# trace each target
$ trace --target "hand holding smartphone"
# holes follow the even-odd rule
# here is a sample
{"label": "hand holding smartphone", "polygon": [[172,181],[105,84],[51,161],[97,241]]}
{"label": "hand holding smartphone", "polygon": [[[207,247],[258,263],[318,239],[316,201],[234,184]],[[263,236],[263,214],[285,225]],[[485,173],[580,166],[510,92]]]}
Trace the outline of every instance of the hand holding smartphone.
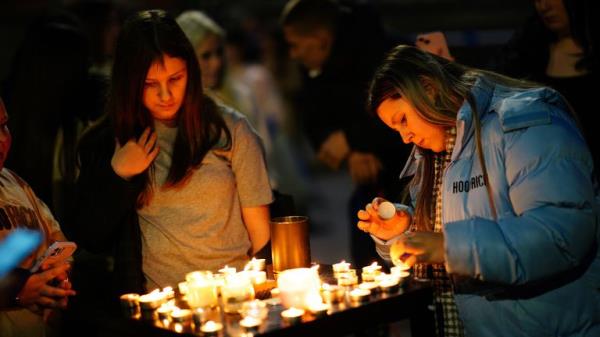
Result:
{"label": "hand holding smartphone", "polygon": [[34,265],[30,270],[33,273],[37,272],[43,264],[53,265],[66,260],[73,254],[77,247],[74,242],[66,241],[58,241],[53,243],[37,261]]}

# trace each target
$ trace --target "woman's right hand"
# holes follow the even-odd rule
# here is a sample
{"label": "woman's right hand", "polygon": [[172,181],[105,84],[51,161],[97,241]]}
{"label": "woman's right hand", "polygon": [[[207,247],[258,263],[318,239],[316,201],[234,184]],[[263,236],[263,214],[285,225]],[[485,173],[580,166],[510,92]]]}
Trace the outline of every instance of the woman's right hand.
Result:
{"label": "woman's right hand", "polygon": [[159,153],[159,148],[157,144],[157,134],[148,127],[147,127],[138,140],[130,139],[123,147],[117,140],[114,154],[111,161],[111,165],[116,174],[122,178],[128,180],[146,170]]}
{"label": "woman's right hand", "polygon": [[385,220],[380,217],[378,213],[378,206],[386,200],[380,198],[375,198],[372,203],[367,204],[365,210],[361,210],[357,213],[359,220],[357,225],[362,230],[373,235],[382,240],[388,240],[405,232],[408,228],[411,222],[411,217],[410,213],[401,210],[397,210],[392,218]]}
{"label": "woman's right hand", "polygon": [[32,274],[28,279],[18,295],[19,300],[18,304],[33,311],[37,311],[38,308],[63,308],[66,304],[64,297],[76,295],[75,291],[70,289],[70,285],[64,288],[53,286],[51,281],[55,279],[62,280],[66,279],[67,272],[70,266],[67,262],[59,265],[51,267],[45,271]]}

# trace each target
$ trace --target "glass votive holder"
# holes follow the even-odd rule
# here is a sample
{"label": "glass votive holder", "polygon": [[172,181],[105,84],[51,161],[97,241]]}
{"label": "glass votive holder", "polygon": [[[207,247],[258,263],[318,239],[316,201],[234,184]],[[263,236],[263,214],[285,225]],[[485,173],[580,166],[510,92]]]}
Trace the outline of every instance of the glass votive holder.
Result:
{"label": "glass votive holder", "polygon": [[328,311],[331,307],[330,305],[325,303],[319,302],[315,303],[313,303],[309,304],[308,309],[308,310],[311,314],[317,318],[323,317],[327,315]]}
{"label": "glass votive holder", "polygon": [[123,315],[127,318],[135,318],[139,315],[140,311],[139,302],[140,295],[135,293],[127,293],[129,294],[124,294],[120,296],[120,302]]}
{"label": "glass votive holder", "polygon": [[259,328],[262,322],[263,321],[255,317],[250,316],[246,316],[246,317],[239,321],[239,325],[243,333],[250,333],[254,334],[258,333]]}
{"label": "glass votive holder", "polygon": [[252,317],[262,321],[266,319],[268,315],[269,309],[268,310],[267,305],[264,301],[258,300],[253,300],[251,301],[247,301],[243,303],[239,312],[242,317]]}
{"label": "glass votive holder", "polygon": [[225,283],[222,287],[221,291],[223,299],[224,309],[225,313],[238,313],[241,308],[243,303],[254,299],[254,289],[251,281],[249,277],[243,273],[236,273],[226,277]]}
{"label": "glass votive holder", "polygon": [[218,296],[216,284],[212,272],[208,271],[195,271],[190,273],[186,274],[187,288],[187,292],[186,296],[188,304],[193,308],[215,307],[218,303]]}
{"label": "glass votive holder", "polygon": [[367,303],[369,301],[371,293],[369,290],[359,288],[355,288],[349,292],[349,296],[351,304],[354,305],[359,305]]}
{"label": "glass votive holder", "polygon": [[283,321],[290,325],[292,325],[300,323],[305,312],[305,310],[293,307],[289,307],[291,308],[282,311],[281,314]]}
{"label": "glass votive holder", "polygon": [[191,331],[192,315],[192,311],[188,309],[183,309],[175,308],[170,315],[172,327],[173,330],[180,333],[183,332],[187,332]]}
{"label": "glass votive holder", "polygon": [[200,331],[202,332],[203,336],[210,337],[217,337],[223,329],[223,325],[220,323],[210,320],[209,320],[201,326]]}
{"label": "glass votive holder", "polygon": [[341,286],[328,284],[324,283],[321,288],[321,295],[323,299],[326,303],[333,304],[341,303],[344,299],[345,293],[345,288]]}

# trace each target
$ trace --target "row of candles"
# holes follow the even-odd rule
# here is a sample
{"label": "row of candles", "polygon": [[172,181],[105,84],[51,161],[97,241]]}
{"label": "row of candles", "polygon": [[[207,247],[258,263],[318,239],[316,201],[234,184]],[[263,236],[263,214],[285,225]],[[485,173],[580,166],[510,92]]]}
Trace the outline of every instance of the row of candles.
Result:
{"label": "row of candles", "polygon": [[[264,260],[252,259],[243,271],[237,272],[234,268],[226,267],[214,274],[209,271],[194,271],[186,275],[186,281],[179,284],[179,291],[190,309],[182,309],[175,305],[173,288],[168,287],[162,290],[155,290],[145,295],[127,294],[120,296],[123,307],[130,316],[138,315],[144,320],[157,322],[178,332],[198,331],[208,336],[217,335],[224,328],[221,323],[208,319],[208,312],[219,306],[219,294],[222,301],[222,308],[225,313],[240,313],[242,318],[239,322],[242,332],[257,332],[259,327],[267,317],[269,311],[265,301],[255,300],[254,287],[266,282],[266,276]],[[361,278],[363,282],[359,284],[356,270],[351,268],[350,264],[343,261],[333,265],[334,276],[337,281],[336,285],[321,282],[318,265],[308,268],[299,268],[287,270],[280,273],[277,280],[278,287],[271,290],[272,297],[277,299],[286,309],[281,312],[281,319],[288,324],[294,324],[300,322],[307,311],[315,317],[327,315],[333,305],[349,303],[354,306],[366,303],[378,293],[389,294],[397,291],[403,278],[409,275],[406,267],[400,266],[392,267],[389,274],[383,273],[380,266],[376,263],[362,268]]]}

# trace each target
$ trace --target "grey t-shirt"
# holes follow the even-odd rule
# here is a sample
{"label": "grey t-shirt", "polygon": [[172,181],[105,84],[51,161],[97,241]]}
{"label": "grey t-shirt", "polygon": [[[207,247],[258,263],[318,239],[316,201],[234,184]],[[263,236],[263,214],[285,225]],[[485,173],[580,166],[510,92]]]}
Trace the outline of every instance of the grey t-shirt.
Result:
{"label": "grey t-shirt", "polygon": [[254,207],[271,203],[273,199],[265,162],[263,148],[259,138],[244,116],[228,107],[220,107],[222,114],[231,133],[232,141],[230,150],[214,149],[208,152],[199,168],[195,169],[189,180],[184,186],[176,188],[163,188],[171,163],[174,143],[178,128],[170,128],[159,122],[155,123],[160,151],[154,163],[155,185],[150,204],[139,210],[138,215],[142,236],[143,271],[148,282],[148,289],[170,286],[176,287],[178,283],[185,280],[185,274],[195,270],[217,270],[226,265],[242,268],[248,259],[247,253],[252,246],[241,213],[241,207]]}

